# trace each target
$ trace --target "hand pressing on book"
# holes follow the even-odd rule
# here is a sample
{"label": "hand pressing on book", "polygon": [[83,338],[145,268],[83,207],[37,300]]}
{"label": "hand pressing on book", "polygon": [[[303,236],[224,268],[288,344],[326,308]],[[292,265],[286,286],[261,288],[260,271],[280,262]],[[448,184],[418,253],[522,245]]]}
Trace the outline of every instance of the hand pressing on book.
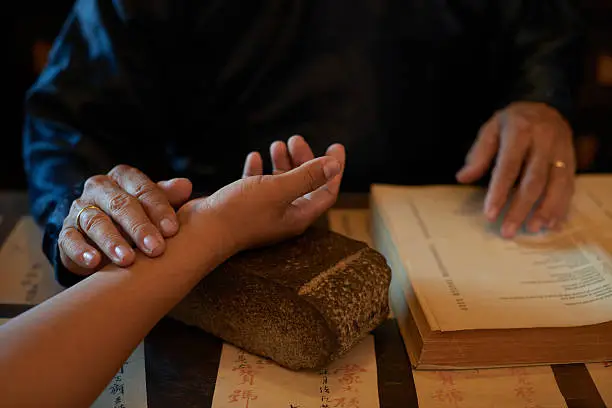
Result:
{"label": "hand pressing on book", "polygon": [[[495,221],[500,215],[505,206],[509,205],[508,211],[503,220],[501,233],[505,237],[512,238],[525,221],[530,232],[537,232],[544,228],[554,228],[563,220],[567,213],[574,190],[575,158],[571,127],[557,110],[545,104],[529,102],[516,102],[498,112],[481,128],[476,141],[468,154],[465,165],[457,175],[458,182],[471,183],[482,177],[496,159],[485,203],[485,216],[491,221]],[[511,192],[518,181],[516,192]]]}
{"label": "hand pressing on book", "polygon": [[[296,166],[272,175],[262,175],[261,155],[252,152],[245,161],[245,177],[222,188],[210,196],[190,201],[179,210],[178,214],[183,234],[189,234],[198,230],[199,234],[216,231],[219,250],[229,256],[236,252],[252,247],[271,243],[300,234],[335,203],[338,191],[332,192],[328,184],[340,182],[343,162],[331,155],[315,158],[294,159]],[[340,152],[339,159],[344,160],[344,150],[342,146],[335,145],[336,152]]]}

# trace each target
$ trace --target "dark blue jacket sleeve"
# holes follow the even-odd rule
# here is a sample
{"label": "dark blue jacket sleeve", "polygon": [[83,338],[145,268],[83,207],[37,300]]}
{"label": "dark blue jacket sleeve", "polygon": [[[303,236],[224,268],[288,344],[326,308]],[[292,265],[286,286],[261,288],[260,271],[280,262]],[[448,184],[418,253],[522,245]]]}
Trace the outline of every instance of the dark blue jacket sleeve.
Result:
{"label": "dark blue jacket sleeve", "polygon": [[72,201],[80,195],[85,180],[92,175],[107,173],[115,164],[126,163],[137,167],[151,175],[162,170],[163,166],[152,168],[151,163],[160,163],[163,152],[162,135],[169,130],[166,104],[171,103],[164,93],[162,77],[168,75],[165,48],[169,47],[173,37],[168,34],[169,15],[159,2],[141,3],[126,1],[77,0],[49,55],[48,64],[26,96],[23,154],[28,180],[32,214],[44,230],[43,250],[55,268],[57,279],[62,285],[69,286],[77,282],[78,278],[63,268],[58,253],[57,238]]}
{"label": "dark blue jacket sleeve", "polygon": [[582,78],[583,54],[583,28],[579,10],[574,5],[572,0],[557,0],[541,1],[519,0],[495,2],[500,6],[502,35],[506,46],[502,48],[507,54],[501,59],[507,63],[508,87],[504,104],[519,101],[543,102],[555,108],[570,120],[578,87]]}

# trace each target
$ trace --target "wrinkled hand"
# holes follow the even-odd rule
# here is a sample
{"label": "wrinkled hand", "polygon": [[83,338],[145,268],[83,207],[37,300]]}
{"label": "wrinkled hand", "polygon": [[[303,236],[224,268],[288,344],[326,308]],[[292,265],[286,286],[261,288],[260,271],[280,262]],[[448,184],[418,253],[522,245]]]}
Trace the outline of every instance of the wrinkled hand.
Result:
{"label": "wrinkled hand", "polygon": [[[127,266],[134,262],[135,256],[132,243],[145,254],[152,257],[160,255],[165,249],[165,239],[178,233],[179,225],[174,208],[183,204],[191,194],[192,185],[187,179],[176,179],[155,183],[137,169],[126,165],[118,165],[106,175],[98,175],[91,177],[86,181],[82,195],[73,202],[58,239],[58,245],[63,265],[75,274],[88,275],[99,269],[109,261],[121,266]],[[79,212],[84,208],[78,221],[82,232],[78,230],[76,222]],[[92,205],[99,208],[85,208]]]}
{"label": "wrinkled hand", "polygon": [[[291,166],[282,169],[277,166],[288,163],[273,159],[276,175],[263,175],[261,156],[257,153],[251,153],[247,158],[245,165],[245,175],[242,179],[228,185],[208,197],[190,201],[179,210],[180,224],[192,231],[222,231],[218,238],[220,249],[231,254],[252,247],[268,244],[300,234],[336,202],[344,158],[344,148],[338,144],[333,146],[334,155],[310,159],[299,154],[310,151],[303,139],[299,138],[289,142],[290,150],[297,154],[289,154],[293,160]],[[275,143],[271,150],[283,149],[284,144]],[[285,152],[282,158],[288,158]],[[334,157],[336,153],[341,160]]]}
{"label": "wrinkled hand", "polygon": [[[572,138],[572,130],[566,121],[556,110],[542,103],[516,102],[497,113],[481,128],[478,137],[467,157],[465,166],[456,174],[459,182],[470,183],[483,176],[497,156],[485,202],[484,213],[490,221],[496,220],[509,199],[509,209],[503,220],[501,235],[508,238],[513,237],[526,220],[528,229],[532,232],[537,232],[544,228],[554,228],[565,218],[574,190],[575,156]],[[512,189],[520,177],[520,181],[516,192],[511,196]],[[532,209],[534,214],[527,220]]]}

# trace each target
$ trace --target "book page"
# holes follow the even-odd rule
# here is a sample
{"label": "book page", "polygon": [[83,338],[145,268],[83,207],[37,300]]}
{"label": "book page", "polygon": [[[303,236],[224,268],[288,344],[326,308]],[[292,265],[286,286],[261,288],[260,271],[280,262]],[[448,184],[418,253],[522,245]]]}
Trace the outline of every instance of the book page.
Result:
{"label": "book page", "polygon": [[212,408],[267,408],[272,407],[295,408],[379,408],[376,360],[373,336],[369,335],[345,356],[321,371],[292,371],[279,366],[269,360],[258,357],[225,343],[223,347],[212,404]]}
{"label": "book page", "polygon": [[[90,408],[147,408],[147,402],[145,368],[144,343],[141,343],[135,350],[109,384]],[[0,326],[11,319],[0,318]]]}
{"label": "book page", "polygon": [[63,290],[62,286],[56,281],[50,264],[42,251],[42,233],[32,217],[28,216],[20,219],[0,249],[0,303],[27,304],[33,305],[40,303]]}
{"label": "book page", "polygon": [[568,407],[557,385],[552,369],[547,366],[541,367],[456,371],[413,371],[419,406],[421,408],[487,408],[491,407],[520,408],[534,407],[543,408],[555,408]]}
{"label": "book page", "polygon": [[603,363],[596,363],[586,364],[586,366],[592,379],[596,386],[603,401],[608,407],[612,407],[612,362],[607,362]]}
{"label": "book page", "polygon": [[[488,408],[494,406],[525,408],[526,407],[565,407],[566,403],[557,385],[553,372],[549,366],[513,369],[505,368],[484,370],[430,371],[412,370],[420,408],[445,408],[449,407],[460,408]],[[328,217],[331,230],[365,242],[371,242],[369,227],[370,211],[365,209],[335,209],[330,211]]]}
{"label": "book page", "polygon": [[[373,191],[376,208],[375,221],[376,228],[388,231],[399,254],[408,278],[433,330],[450,331],[468,329],[481,329],[578,326],[612,321],[612,193],[612,178],[588,178],[583,184],[579,181],[568,224],[562,231],[534,234],[522,233],[513,240],[504,239],[499,235],[500,223],[489,224],[482,214],[484,190],[466,187],[412,187],[374,186]],[[394,283],[403,281],[394,277]]]}

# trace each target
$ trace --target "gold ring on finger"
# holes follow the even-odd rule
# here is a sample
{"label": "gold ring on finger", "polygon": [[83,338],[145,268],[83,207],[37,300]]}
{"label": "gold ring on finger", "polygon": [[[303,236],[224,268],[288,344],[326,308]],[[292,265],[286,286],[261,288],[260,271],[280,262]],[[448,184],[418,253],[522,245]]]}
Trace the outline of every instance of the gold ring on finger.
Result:
{"label": "gold ring on finger", "polygon": [[75,223],[75,227],[81,234],[85,235],[85,233],[81,227],[80,222],[81,215],[82,215],[85,210],[90,209],[94,209],[100,211],[102,211],[98,206],[94,205],[89,205],[82,208],[81,208],[77,215]]}
{"label": "gold ring on finger", "polygon": [[567,166],[566,162],[559,160],[553,162],[553,166],[554,168],[563,169],[567,168]]}

